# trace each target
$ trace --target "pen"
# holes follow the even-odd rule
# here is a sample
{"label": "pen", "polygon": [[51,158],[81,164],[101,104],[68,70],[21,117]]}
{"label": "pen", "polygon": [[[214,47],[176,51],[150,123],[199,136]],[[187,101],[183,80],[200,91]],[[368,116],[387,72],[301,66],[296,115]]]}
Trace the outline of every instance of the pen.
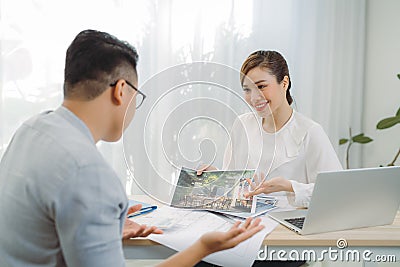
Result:
{"label": "pen", "polygon": [[128,218],[136,217],[137,216],[148,213],[158,208],[155,206],[150,206],[152,207],[147,207],[133,213],[127,215]]}

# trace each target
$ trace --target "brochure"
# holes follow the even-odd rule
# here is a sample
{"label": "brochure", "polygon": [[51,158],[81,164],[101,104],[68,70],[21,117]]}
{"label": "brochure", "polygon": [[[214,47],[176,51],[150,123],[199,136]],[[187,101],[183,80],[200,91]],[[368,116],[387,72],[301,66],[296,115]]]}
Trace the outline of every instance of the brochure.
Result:
{"label": "brochure", "polygon": [[267,202],[261,201],[257,199],[256,204],[256,210],[253,212],[243,212],[223,211],[214,211],[212,212],[219,213],[220,213],[227,216],[234,217],[244,218],[255,217],[266,213],[272,210],[277,208],[278,207],[274,205],[276,201],[275,201],[273,205],[270,201],[269,203]]}
{"label": "brochure", "polygon": [[256,216],[275,208],[274,203],[257,202],[254,198],[245,198],[243,195],[249,191],[249,185],[245,178],[252,178],[254,174],[254,170],[230,170],[206,171],[198,176],[197,171],[183,167],[182,166],[171,204],[174,207],[207,210],[243,218]]}

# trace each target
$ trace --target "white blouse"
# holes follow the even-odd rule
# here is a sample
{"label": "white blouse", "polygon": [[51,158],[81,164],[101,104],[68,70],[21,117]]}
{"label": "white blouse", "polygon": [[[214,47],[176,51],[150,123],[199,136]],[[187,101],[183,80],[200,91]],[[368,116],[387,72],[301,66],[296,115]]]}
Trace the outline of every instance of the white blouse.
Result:
{"label": "white blouse", "polygon": [[261,118],[252,113],[247,113],[239,116],[234,123],[224,157],[223,169],[255,169],[259,172],[263,172],[267,175],[267,179],[281,176],[289,180],[293,186],[294,193],[287,193],[289,203],[295,206],[308,207],[314,186],[316,177],[319,172],[337,170],[341,170],[342,167],[332,146],[329,139],[321,126],[317,123],[297,112],[293,111],[292,115],[289,120],[280,130],[275,133],[268,133],[263,130]]}

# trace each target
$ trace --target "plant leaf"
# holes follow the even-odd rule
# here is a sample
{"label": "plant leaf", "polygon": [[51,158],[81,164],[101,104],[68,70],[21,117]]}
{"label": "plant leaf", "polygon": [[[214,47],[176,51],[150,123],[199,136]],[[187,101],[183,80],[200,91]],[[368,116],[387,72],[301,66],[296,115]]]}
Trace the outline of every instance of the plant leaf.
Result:
{"label": "plant leaf", "polygon": [[339,145],[341,145],[347,143],[349,140],[345,138],[343,138],[339,140]]}
{"label": "plant leaf", "polygon": [[364,136],[364,133],[360,133],[360,134],[353,136],[352,138],[353,142],[355,138],[359,138]]}
{"label": "plant leaf", "polygon": [[400,74],[397,74],[397,76],[400,80]]}
{"label": "plant leaf", "polygon": [[353,141],[357,143],[365,144],[373,141],[374,140],[366,136],[355,136],[354,138],[353,136]]}
{"label": "plant leaf", "polygon": [[396,114],[396,116],[400,116],[400,106]]}
{"label": "plant leaf", "polygon": [[384,129],[389,128],[397,124],[398,123],[400,123],[400,116],[394,116],[396,117],[391,117],[383,119],[380,121],[378,123],[376,127],[378,128],[376,129]]}

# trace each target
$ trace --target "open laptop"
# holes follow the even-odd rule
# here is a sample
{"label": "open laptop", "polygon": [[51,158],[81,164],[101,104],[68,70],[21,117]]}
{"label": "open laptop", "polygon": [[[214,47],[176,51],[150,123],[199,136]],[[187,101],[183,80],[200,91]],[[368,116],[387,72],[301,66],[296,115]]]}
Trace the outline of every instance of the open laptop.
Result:
{"label": "open laptop", "polygon": [[303,209],[299,210],[276,212],[270,212],[268,215],[282,224],[302,235],[373,226],[392,224],[400,205],[400,166],[388,167],[344,170],[332,172],[324,172],[317,175],[315,186],[308,210]]}

